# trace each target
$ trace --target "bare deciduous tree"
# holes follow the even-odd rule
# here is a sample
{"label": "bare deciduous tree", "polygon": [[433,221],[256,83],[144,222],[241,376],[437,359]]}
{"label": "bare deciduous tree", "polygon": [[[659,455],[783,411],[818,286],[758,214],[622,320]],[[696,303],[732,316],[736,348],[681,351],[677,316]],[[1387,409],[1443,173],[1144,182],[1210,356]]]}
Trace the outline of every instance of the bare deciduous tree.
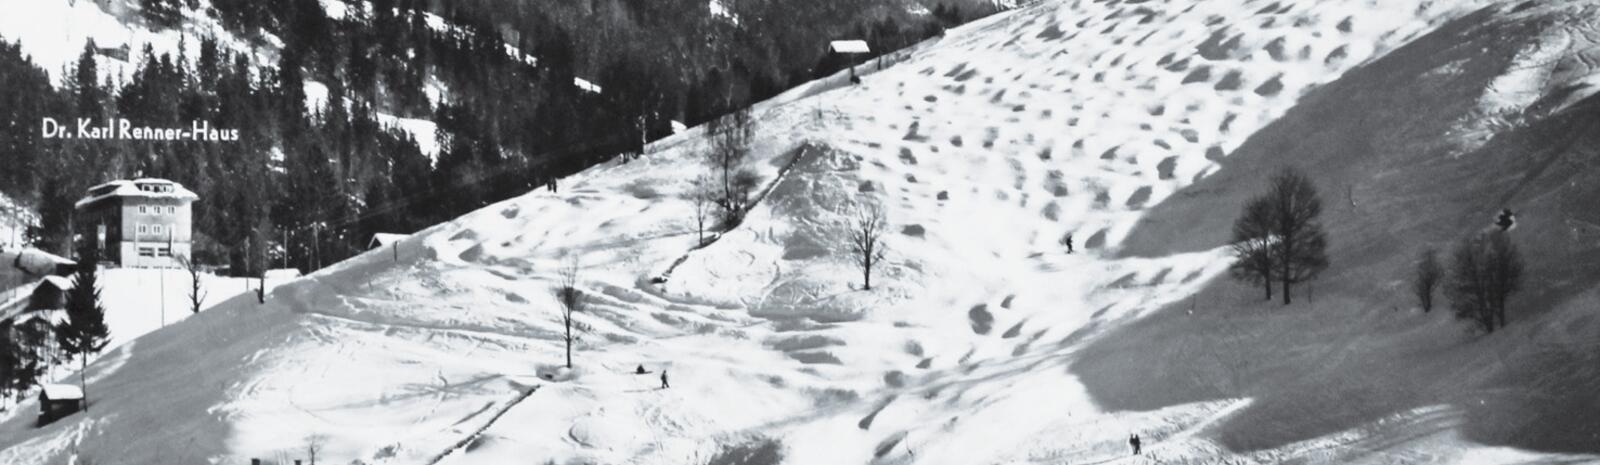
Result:
{"label": "bare deciduous tree", "polygon": [[1459,243],[1454,251],[1450,278],[1444,287],[1457,317],[1471,321],[1486,332],[1491,332],[1506,325],[1506,305],[1509,297],[1520,289],[1523,264],[1520,254],[1505,231],[1497,230],[1475,236]]}
{"label": "bare deciduous tree", "polygon": [[1230,248],[1237,259],[1229,269],[1231,276],[1242,281],[1264,286],[1266,300],[1272,300],[1272,283],[1275,266],[1272,233],[1272,205],[1265,197],[1252,200],[1246,207],[1243,216],[1237,219],[1233,227],[1233,242]]}
{"label": "bare deciduous tree", "polygon": [[306,451],[309,461],[309,465],[316,465],[319,453],[323,451],[328,440],[328,436],[323,434],[313,434],[306,437],[305,442]]}
{"label": "bare deciduous tree", "polygon": [[693,183],[692,189],[687,196],[692,203],[697,232],[697,246],[706,243],[704,234],[707,222],[711,217],[712,213],[711,209],[713,202],[713,194],[710,189],[711,180],[705,176],[700,176]]}
{"label": "bare deciduous tree", "polygon": [[706,128],[709,136],[710,146],[706,153],[707,160],[714,173],[720,177],[721,191],[717,202],[727,212],[735,212],[739,206],[732,201],[735,197],[735,173],[749,153],[749,146],[754,133],[752,116],[748,107],[734,111],[711,121]]}
{"label": "bare deciduous tree", "polygon": [[871,273],[874,266],[884,259],[886,252],[886,247],[882,240],[882,236],[887,227],[887,222],[882,208],[874,204],[870,204],[859,207],[850,225],[849,246],[862,270],[863,278],[863,289],[871,290]]}
{"label": "bare deciduous tree", "polygon": [[1230,269],[1230,274],[1237,279],[1254,284],[1262,284],[1268,301],[1272,298],[1272,282],[1277,281],[1281,285],[1283,304],[1291,304],[1293,284],[1311,280],[1327,268],[1326,236],[1317,220],[1323,207],[1314,187],[1306,176],[1293,169],[1287,169],[1275,175],[1266,194],[1250,201],[1234,225],[1232,250],[1237,260]]}
{"label": "bare deciduous tree", "polygon": [[1435,290],[1439,287],[1444,275],[1442,267],[1439,262],[1437,250],[1431,248],[1422,252],[1415,266],[1412,282],[1412,290],[1424,312],[1430,312],[1433,306]]}
{"label": "bare deciduous tree", "polygon": [[1272,206],[1275,265],[1277,269],[1275,278],[1281,283],[1284,305],[1291,304],[1291,285],[1313,279],[1328,267],[1326,252],[1326,236],[1317,220],[1322,210],[1322,203],[1313,185],[1305,175],[1295,169],[1286,169],[1274,176],[1267,197]]}
{"label": "bare deciduous tree", "polygon": [[556,294],[562,308],[561,319],[565,329],[564,338],[566,353],[566,368],[572,368],[572,350],[575,339],[573,334],[574,320],[575,314],[582,311],[583,302],[582,293],[578,288],[580,263],[577,256],[573,255],[565,260],[560,271],[560,279]]}
{"label": "bare deciduous tree", "polygon": [[191,279],[191,287],[188,295],[190,302],[190,308],[193,313],[199,313],[208,294],[204,291],[201,279],[201,270],[200,266],[188,257],[179,255],[177,259],[180,264],[187,272]]}

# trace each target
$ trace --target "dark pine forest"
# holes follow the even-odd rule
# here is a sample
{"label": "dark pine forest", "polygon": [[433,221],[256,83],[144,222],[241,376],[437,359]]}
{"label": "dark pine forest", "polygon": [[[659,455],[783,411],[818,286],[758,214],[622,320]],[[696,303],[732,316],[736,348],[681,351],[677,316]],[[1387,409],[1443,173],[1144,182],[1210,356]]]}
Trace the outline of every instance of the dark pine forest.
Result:
{"label": "dark pine forest", "polygon": [[[13,42],[0,41],[0,191],[39,213],[27,239],[37,248],[73,256],[69,229],[73,205],[90,186],[114,179],[157,176],[178,181],[202,196],[195,205],[196,261],[245,276],[286,264],[306,272],[359,253],[373,232],[409,233],[534,188],[620,154],[640,150],[643,141],[668,135],[673,119],[693,126],[846,65],[824,51],[828,39],[865,38],[877,52],[899,49],[994,10],[939,2],[920,15],[895,0],[724,1],[737,20],[712,15],[705,1],[350,0],[347,18],[329,18],[319,0],[212,0],[207,10],[258,53],[246,53],[210,37],[186,37],[180,54],[130,49],[123,58],[137,67],[129,78],[99,69],[107,54],[90,42],[65,77],[56,83]],[[147,127],[189,127],[194,120],[241,131],[237,142],[177,142],[41,139],[40,119],[125,118]],[[377,113],[435,121],[441,146],[435,163],[406,132],[385,127]],[[200,6],[189,0],[134,0],[140,7],[132,19],[153,28],[178,27],[182,11]],[[307,109],[305,85],[313,81],[328,87],[327,104]],[[600,84],[603,93],[590,93],[572,85],[575,76]],[[427,98],[430,84],[448,89],[436,103]],[[509,46],[534,59],[512,56]]]}

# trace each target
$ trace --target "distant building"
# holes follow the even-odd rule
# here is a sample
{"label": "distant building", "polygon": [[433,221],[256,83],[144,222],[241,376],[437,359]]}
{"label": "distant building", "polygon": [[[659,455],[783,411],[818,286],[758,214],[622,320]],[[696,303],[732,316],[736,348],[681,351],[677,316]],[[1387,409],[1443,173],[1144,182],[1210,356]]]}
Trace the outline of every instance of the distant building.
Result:
{"label": "distant building", "polygon": [[181,267],[177,257],[190,257],[192,248],[192,204],[199,196],[170,180],[145,178],[133,180],[117,180],[89,188],[86,197],[75,204],[74,229],[80,245],[94,244],[100,252],[100,262],[126,267]]}
{"label": "distant building", "polygon": [[72,279],[66,277],[51,275],[43,278],[30,295],[26,310],[41,310],[64,309],[65,307],[67,293],[73,288],[74,283]]}
{"label": "distant building", "polygon": [[863,40],[837,40],[829,43],[829,51],[832,53],[847,54],[863,54],[870,53],[870,49],[867,43]]}
{"label": "distant building", "polygon": [[76,412],[82,410],[84,406],[84,396],[82,391],[79,387],[65,384],[44,384],[40,392],[39,399],[40,412],[35,425],[41,426],[48,424],[58,419]]}
{"label": "distant building", "polygon": [[829,53],[843,55],[849,57],[850,71],[849,79],[852,84],[858,84],[861,80],[856,74],[854,67],[856,63],[856,56],[870,54],[870,49],[867,43],[863,40],[836,40],[829,43]]}
{"label": "distant building", "polygon": [[384,233],[380,232],[374,234],[369,243],[368,250],[389,246],[410,237],[406,234]]}

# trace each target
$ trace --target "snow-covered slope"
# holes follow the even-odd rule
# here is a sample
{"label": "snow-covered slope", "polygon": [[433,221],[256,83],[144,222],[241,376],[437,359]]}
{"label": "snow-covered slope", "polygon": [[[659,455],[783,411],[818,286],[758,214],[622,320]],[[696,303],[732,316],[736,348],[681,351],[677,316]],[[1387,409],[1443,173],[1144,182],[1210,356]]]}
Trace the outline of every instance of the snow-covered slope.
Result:
{"label": "snow-covered slope", "polygon": [[[1240,462],[1497,463],[1600,460],[1571,442],[1590,431],[1565,419],[1554,429],[1536,428],[1540,420],[1568,418],[1544,397],[1593,385],[1581,347],[1595,335],[1593,276],[1564,268],[1571,281],[1542,281],[1531,290],[1549,309],[1489,338],[1472,339],[1445,315],[1412,313],[1392,290],[1412,246],[1385,231],[1416,232],[1422,242],[1445,243],[1476,219],[1477,185],[1511,162],[1449,164],[1444,181],[1408,189],[1402,180],[1432,177],[1434,164],[1490,150],[1474,137],[1542,127],[1541,116],[1498,130],[1529,92],[1582,96],[1555,83],[1587,79],[1523,45],[1545,43],[1553,25],[1581,25],[1581,5],[1533,8],[1487,2],[1209,0],[1160,2],[1046,1],[955,29],[882,71],[868,68],[860,86],[837,87],[838,76],[756,106],[755,168],[767,187],[744,224],[697,249],[688,181],[704,172],[702,129],[661,141],[639,161],[599,165],[546,190],[498,203],[276,289],[265,306],[240,297],[115,350],[89,369],[91,410],[37,430],[20,417],[0,424],[0,461],[24,463],[293,460],[317,443],[323,462],[483,464],[517,462],[682,464]],[[1352,179],[1393,179],[1356,188],[1363,213],[1329,213],[1335,243],[1385,243],[1387,248],[1335,247],[1331,275],[1302,307],[1258,304],[1254,290],[1224,280],[1226,224],[1259,182],[1250,174],[1301,164],[1328,193]],[[851,210],[866,203],[888,210],[890,255],[865,291],[841,237]],[[563,262],[579,261],[587,309],[577,316],[576,370],[565,371],[554,287]],[[1472,48],[1521,57],[1564,77],[1533,87],[1527,67]],[[1590,120],[1569,114],[1594,104],[1562,104],[1550,119],[1579,129]],[[1380,156],[1333,143],[1357,129]],[[1127,460],[1125,439],[1137,432],[1150,455]],[[1407,216],[1423,206],[1452,221],[1434,226]],[[1528,366],[1564,374],[1510,384]],[[1549,258],[1561,250],[1530,239],[1529,256]],[[1568,395],[1567,410],[1594,413],[1594,402]],[[1539,188],[1519,191],[1545,196],[1556,183],[1528,176]],[[1574,184],[1594,180],[1595,168],[1571,169]],[[1592,187],[1561,205],[1596,199]],[[1065,254],[1065,235],[1075,237],[1079,253]],[[1541,443],[1504,430],[1567,441]]]}
{"label": "snow-covered slope", "polygon": [[[60,84],[67,78],[88,41],[107,53],[96,58],[102,74],[114,73],[125,82],[139,67],[144,47],[149,44],[155,54],[187,52],[192,63],[198,58],[200,37],[212,37],[227,50],[246,54],[259,64],[276,62],[276,46],[259,47],[233,35],[215,19],[205,14],[205,8],[184,8],[181,28],[157,28],[144,23],[132,3],[121,0],[103,1],[81,0],[0,0],[0,36],[8,41],[20,43],[23,51]],[[202,1],[200,6],[209,7],[209,1]],[[269,44],[277,39],[265,36]]]}

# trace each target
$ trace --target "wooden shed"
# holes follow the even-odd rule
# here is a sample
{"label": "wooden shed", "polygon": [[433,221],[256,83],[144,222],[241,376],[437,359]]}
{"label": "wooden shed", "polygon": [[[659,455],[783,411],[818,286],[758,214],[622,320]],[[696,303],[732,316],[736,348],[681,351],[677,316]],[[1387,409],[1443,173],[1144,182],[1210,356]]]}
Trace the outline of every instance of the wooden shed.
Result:
{"label": "wooden shed", "polygon": [[65,384],[44,384],[40,392],[39,397],[40,412],[36,423],[41,426],[84,409],[84,395],[82,390],[77,386]]}

